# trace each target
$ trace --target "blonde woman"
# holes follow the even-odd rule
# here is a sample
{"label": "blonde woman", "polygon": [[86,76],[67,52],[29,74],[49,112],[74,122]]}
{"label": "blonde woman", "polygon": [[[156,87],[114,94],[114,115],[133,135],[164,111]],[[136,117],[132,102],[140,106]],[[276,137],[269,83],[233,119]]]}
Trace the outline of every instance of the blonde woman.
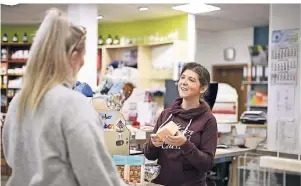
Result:
{"label": "blonde woman", "polygon": [[6,186],[119,186],[123,184],[104,145],[102,125],[93,108],[82,94],[72,90],[76,75],[84,63],[85,47],[85,31],[69,22],[67,16],[58,10],[50,9],[40,27],[30,51],[30,56],[27,63],[27,68],[22,89],[13,99],[10,104],[3,129],[3,137],[4,153],[8,164],[12,169],[12,174]]}

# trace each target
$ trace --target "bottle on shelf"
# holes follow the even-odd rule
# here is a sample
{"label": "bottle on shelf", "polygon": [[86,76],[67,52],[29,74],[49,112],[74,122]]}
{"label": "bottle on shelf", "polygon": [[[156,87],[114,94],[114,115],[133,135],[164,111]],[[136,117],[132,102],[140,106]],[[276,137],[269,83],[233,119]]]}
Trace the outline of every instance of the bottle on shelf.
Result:
{"label": "bottle on shelf", "polygon": [[104,43],[102,35],[99,35],[98,41],[98,45],[103,45]]}
{"label": "bottle on shelf", "polygon": [[109,45],[111,45],[113,41],[112,36],[109,34],[106,40],[106,44]]}
{"label": "bottle on shelf", "polygon": [[248,65],[248,73],[247,77],[248,75],[248,80],[246,81],[251,82],[252,80],[252,69],[251,65]]}
{"label": "bottle on shelf", "polygon": [[256,67],[254,64],[252,67],[252,71],[251,69],[252,73],[252,78],[251,76],[252,80],[252,81],[256,81],[256,77],[257,75],[256,71]]}
{"label": "bottle on shelf", "polygon": [[18,35],[15,33],[12,40],[14,42],[18,42]]}
{"label": "bottle on shelf", "polygon": [[27,43],[28,41],[27,33],[24,33],[22,40],[24,43]]}
{"label": "bottle on shelf", "polygon": [[243,69],[243,81],[247,81],[248,79],[248,68],[246,65]]}
{"label": "bottle on shelf", "polygon": [[2,43],[3,42],[7,43],[8,42],[8,38],[7,33],[4,33],[4,35],[2,39]]}
{"label": "bottle on shelf", "polygon": [[263,81],[263,69],[262,65],[258,65],[256,68],[257,72],[256,73],[256,81],[259,82]]}
{"label": "bottle on shelf", "polygon": [[114,45],[118,45],[119,43],[119,37],[117,36],[115,36],[113,43]]}
{"label": "bottle on shelf", "polygon": [[270,67],[266,66],[264,68],[264,81],[268,81],[269,72],[269,68]]}

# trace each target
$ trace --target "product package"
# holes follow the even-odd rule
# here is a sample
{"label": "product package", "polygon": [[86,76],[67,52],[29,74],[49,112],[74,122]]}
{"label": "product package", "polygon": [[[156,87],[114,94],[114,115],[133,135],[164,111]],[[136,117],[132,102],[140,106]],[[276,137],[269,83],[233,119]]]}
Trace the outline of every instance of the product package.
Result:
{"label": "product package", "polygon": [[139,155],[135,156],[128,156],[127,158],[127,162],[125,174],[125,180],[129,183],[127,184],[142,185],[144,182],[144,168],[145,160],[144,156],[140,156]]}
{"label": "product package", "polygon": [[169,122],[169,123],[165,125],[161,128],[160,127],[156,134],[161,140],[164,140],[167,135],[171,135],[174,136],[177,132],[179,129],[179,127],[172,121]]}
{"label": "product package", "polygon": [[124,180],[125,180],[125,168],[127,161],[127,156],[123,156],[115,155],[113,157],[113,161],[116,166],[117,169],[119,173],[121,178]]}
{"label": "product package", "polygon": [[121,177],[125,182],[125,183],[129,185],[142,186],[144,183],[144,178],[145,160],[144,156],[138,156],[140,155],[134,156],[124,156],[114,155],[113,158],[113,160]]}

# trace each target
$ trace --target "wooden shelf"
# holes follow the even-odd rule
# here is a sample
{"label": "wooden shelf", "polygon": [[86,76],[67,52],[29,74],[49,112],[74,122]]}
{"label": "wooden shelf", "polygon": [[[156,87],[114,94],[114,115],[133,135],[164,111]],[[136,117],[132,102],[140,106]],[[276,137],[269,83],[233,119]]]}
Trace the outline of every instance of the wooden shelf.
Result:
{"label": "wooden shelf", "polygon": [[174,44],[174,41],[169,41],[165,42],[157,42],[148,44],[144,44],[141,46],[151,46],[149,47],[156,46],[165,45],[169,45]]}
{"label": "wooden shelf", "polygon": [[26,63],[27,61],[27,59],[12,59],[8,60],[8,63]]}
{"label": "wooden shelf", "polygon": [[1,46],[4,47],[14,47],[27,46],[29,47],[33,44],[31,43],[3,43],[2,41]]}
{"label": "wooden shelf", "polygon": [[268,81],[263,81],[259,82],[255,81],[248,82],[250,81],[243,81],[243,84],[254,85],[258,85],[256,84],[261,85],[267,85],[268,83]]}
{"label": "wooden shelf", "polygon": [[24,75],[22,74],[9,74],[6,76],[15,77],[20,77]]}
{"label": "wooden shelf", "polygon": [[125,48],[129,48],[138,47],[138,45],[133,45],[135,44],[131,45],[132,44],[128,45],[101,45],[97,47],[100,49],[104,48],[109,49],[116,49],[121,48],[119,49]]}
{"label": "wooden shelf", "polygon": [[114,49],[118,48],[116,49],[121,48],[131,48],[141,46],[149,46],[149,47],[153,46],[168,45],[174,44],[174,41],[168,41],[166,42],[160,42],[145,44],[137,44],[121,45],[99,45],[98,48],[100,49],[105,48],[110,49],[110,48]]}
{"label": "wooden shelf", "polygon": [[265,108],[269,106],[267,104],[263,105],[247,104],[246,106],[249,107],[254,107],[261,108]]}

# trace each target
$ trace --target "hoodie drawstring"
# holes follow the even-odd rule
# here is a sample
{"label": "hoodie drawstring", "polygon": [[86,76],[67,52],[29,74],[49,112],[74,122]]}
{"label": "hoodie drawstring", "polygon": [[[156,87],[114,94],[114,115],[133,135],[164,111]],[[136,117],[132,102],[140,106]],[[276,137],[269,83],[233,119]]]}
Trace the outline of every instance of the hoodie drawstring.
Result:
{"label": "hoodie drawstring", "polygon": [[190,124],[188,124],[183,132],[183,135],[185,135],[192,122],[192,120],[191,118],[189,123]]}

